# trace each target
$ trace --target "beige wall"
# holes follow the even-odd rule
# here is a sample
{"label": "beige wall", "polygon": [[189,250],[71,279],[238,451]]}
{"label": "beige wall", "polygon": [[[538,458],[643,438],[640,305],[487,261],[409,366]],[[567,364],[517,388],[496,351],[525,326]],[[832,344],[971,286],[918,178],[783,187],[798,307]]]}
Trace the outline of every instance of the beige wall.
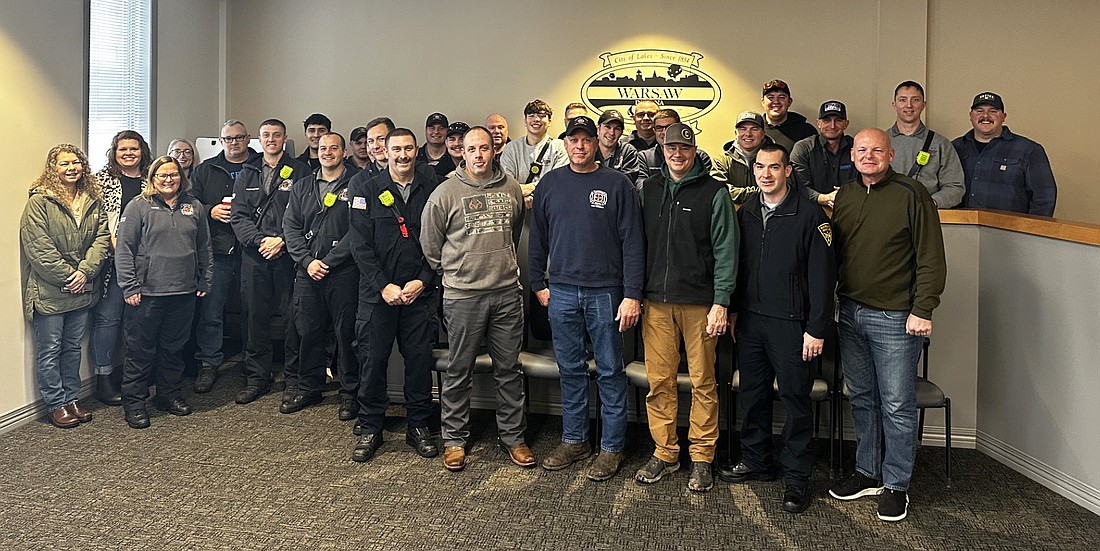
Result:
{"label": "beige wall", "polygon": [[170,1],[158,1],[157,21],[158,47],[157,55],[156,106],[157,111],[154,146],[157,154],[164,154],[171,140],[178,137],[192,139],[213,127],[215,133],[223,120],[221,99],[223,95],[221,55],[222,45],[222,0],[190,0],[186,2]]}
{"label": "beige wall", "polygon": [[1084,0],[1045,3],[1023,0],[930,0],[928,12],[928,78],[929,126],[953,139],[971,129],[967,115],[973,96],[982,91],[993,90],[1003,96],[1008,117],[1006,123],[1013,131],[1042,143],[1051,159],[1059,189],[1055,217],[1100,224],[1100,197],[1095,182],[1097,155],[1092,136],[1100,125],[1100,112],[1095,107],[1096,90],[1100,90],[1100,68],[1091,60],[1100,49],[1100,3]]}
{"label": "beige wall", "polygon": [[0,275],[0,314],[0,350],[6,351],[0,364],[0,413],[7,413],[38,400],[31,370],[33,363],[33,333],[22,317],[18,226],[30,182],[41,173],[48,150],[62,141],[81,145],[84,125],[84,17],[82,4],[63,0],[6,0],[0,3],[0,115],[4,128],[0,135],[0,165],[3,169],[4,178],[0,193]]}
{"label": "beige wall", "polygon": [[[704,2],[687,14],[668,13],[666,2],[634,1],[625,11],[620,3],[569,1],[555,3],[479,1],[420,3],[415,11],[402,3],[329,0],[312,3],[313,10],[293,1],[237,0],[229,3],[229,114],[253,125],[267,116],[279,116],[291,126],[291,137],[300,137],[300,121],[316,110],[331,116],[337,131],[345,132],[377,115],[389,115],[399,124],[421,132],[426,115],[438,109],[453,119],[480,124],[489,113],[500,110],[509,120],[513,135],[522,134],[522,108],[527,101],[539,96],[555,107],[554,132],[560,131],[562,107],[577,99],[581,84],[601,67],[599,54],[637,48],[660,48],[702,53],[700,68],[718,81],[723,94],[719,106],[701,121],[700,145],[714,153],[732,136],[731,120],[742,110],[759,107],[760,84],[778,76],[791,84],[796,110],[814,119],[819,103],[837,97],[846,102],[855,128],[879,123],[883,93],[916,66],[922,78],[926,46],[923,7],[915,11],[900,2],[777,3],[761,10],[759,2]],[[750,27],[733,23],[751,18],[782,21],[782,46],[768,45],[751,36]],[[866,33],[843,33],[843,42],[823,44],[821,30],[866,29]],[[276,62],[264,63],[245,53],[271,52]],[[667,22],[659,32],[650,32],[657,12]],[[426,13],[437,23],[425,28]]]}

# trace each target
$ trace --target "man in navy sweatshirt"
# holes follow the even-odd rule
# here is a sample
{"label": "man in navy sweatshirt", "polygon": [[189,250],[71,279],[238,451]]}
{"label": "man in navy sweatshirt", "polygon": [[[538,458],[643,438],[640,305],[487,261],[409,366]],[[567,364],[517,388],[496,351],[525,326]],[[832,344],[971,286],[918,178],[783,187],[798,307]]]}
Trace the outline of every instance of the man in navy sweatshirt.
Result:
{"label": "man in navy sweatshirt", "polygon": [[563,432],[562,443],[541,462],[544,469],[557,471],[589,456],[592,450],[587,440],[588,413],[587,394],[587,355],[584,339],[585,330],[590,335],[597,368],[603,428],[599,456],[588,469],[587,478],[597,481],[611,479],[619,469],[625,440],[627,379],[624,370],[622,333],[637,323],[640,315],[645,266],[645,250],[640,201],[629,178],[617,171],[596,164],[597,127],[590,117],[578,116],[567,125],[565,143],[570,165],[546,173],[534,194],[529,252],[531,286],[541,304],[548,307],[556,359],[560,374]]}

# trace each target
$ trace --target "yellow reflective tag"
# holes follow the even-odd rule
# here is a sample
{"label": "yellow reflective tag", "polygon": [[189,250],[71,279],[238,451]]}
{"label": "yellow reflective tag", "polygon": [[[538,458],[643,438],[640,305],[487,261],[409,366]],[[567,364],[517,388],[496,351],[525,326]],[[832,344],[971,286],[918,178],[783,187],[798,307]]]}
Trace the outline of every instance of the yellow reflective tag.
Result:
{"label": "yellow reflective tag", "polygon": [[335,203],[337,199],[337,194],[329,192],[325,195],[323,199],[323,203],[325,207],[332,207]]}
{"label": "yellow reflective tag", "polygon": [[921,166],[927,165],[930,159],[930,153],[926,151],[920,151],[916,157],[916,163]]}

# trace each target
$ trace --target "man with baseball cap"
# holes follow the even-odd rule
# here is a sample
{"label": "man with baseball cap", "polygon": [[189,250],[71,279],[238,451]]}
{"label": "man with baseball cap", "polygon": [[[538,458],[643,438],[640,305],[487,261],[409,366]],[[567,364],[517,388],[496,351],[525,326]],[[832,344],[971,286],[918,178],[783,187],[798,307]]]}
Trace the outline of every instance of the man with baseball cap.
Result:
{"label": "man with baseball cap", "polygon": [[599,145],[595,160],[603,166],[616,170],[623,173],[640,188],[643,177],[638,153],[634,146],[620,140],[624,130],[624,117],[618,110],[610,109],[600,115],[598,125],[598,139]]}
{"label": "man with baseball cap", "polygon": [[[457,121],[450,124],[447,129],[445,144],[448,154],[453,164],[456,168],[460,166],[463,159],[463,136],[471,127],[463,122]],[[446,177],[454,175],[454,169]]]}
{"label": "man with baseball cap", "polygon": [[1057,193],[1056,185],[1049,160],[1042,145],[1025,137],[1012,133],[1004,123],[1006,116],[1003,100],[997,93],[983,92],[974,97],[970,111],[970,119],[973,129],[951,142],[959,155],[965,177],[966,192],[962,203],[962,207],[1004,210],[1043,216],[1053,216]]}
{"label": "man with baseball cap", "polygon": [[[666,163],[666,157],[663,150],[663,146],[667,130],[670,126],[681,122],[680,116],[677,111],[671,108],[659,109],[653,119],[653,128],[656,140],[656,146],[643,150],[639,150],[640,163],[643,173],[643,180],[653,175],[660,174]],[[713,167],[711,158],[703,149],[696,148],[696,153],[699,158],[699,163],[705,171],[710,171]]]}
{"label": "man with baseball cap", "polygon": [[529,267],[531,286],[541,304],[548,307],[553,336],[553,344],[560,375],[563,426],[562,443],[543,460],[542,467],[555,472],[589,456],[592,452],[588,438],[587,353],[584,334],[589,334],[595,358],[603,427],[598,458],[590,465],[586,476],[593,481],[604,481],[616,475],[622,459],[626,430],[627,380],[623,363],[623,333],[639,321],[645,266],[641,207],[631,179],[595,161],[600,142],[596,125],[589,116],[577,116],[567,126],[565,143],[570,165],[548,173],[534,193],[530,240]]}
{"label": "man with baseball cap", "polygon": [[764,116],[749,110],[739,114],[735,122],[735,139],[723,145],[723,156],[718,158],[711,173],[712,178],[727,185],[734,204],[740,204],[758,192],[752,166],[758,151],[763,145],[774,142],[765,132]]}
{"label": "man with baseball cap", "polygon": [[444,180],[448,174],[454,170],[455,166],[447,150],[445,143],[449,122],[444,114],[436,112],[428,116],[425,125],[425,142],[417,152],[416,162],[425,164],[434,170],[439,180]]}
{"label": "man with baseball cap", "polygon": [[347,160],[360,170],[366,169],[372,162],[368,140],[367,127],[361,126],[353,129],[350,134],[351,155],[348,156]]}
{"label": "man with baseball cap", "polygon": [[782,80],[774,79],[764,83],[763,87],[761,103],[766,121],[765,132],[771,139],[789,151],[797,141],[813,136],[816,132],[813,126],[809,124],[803,115],[788,110],[794,101],[789,86]]}
{"label": "man with baseball cap", "polygon": [[687,490],[702,493],[713,488],[712,465],[718,433],[718,401],[715,370],[715,344],[727,327],[727,309],[736,283],[739,233],[733,204],[726,186],[714,179],[698,160],[694,131],[687,125],[676,123],[666,129],[663,143],[666,165],[644,182],[641,193],[646,243],[645,315],[643,321],[645,365],[650,389],[646,399],[649,428],[656,447],[652,458],[634,475],[637,482],[651,484],[680,468],[677,432],[677,373],[680,360],[680,342],[684,342],[692,389],[689,435],[692,468]]}
{"label": "man with baseball cap", "polygon": [[843,184],[856,178],[858,173],[851,158],[852,138],[844,133],[849,124],[846,113],[846,106],[838,100],[828,100],[820,106],[817,122],[818,133],[796,143],[790,155],[790,161],[794,171],[794,177],[803,194],[820,205],[832,207],[837,189]]}

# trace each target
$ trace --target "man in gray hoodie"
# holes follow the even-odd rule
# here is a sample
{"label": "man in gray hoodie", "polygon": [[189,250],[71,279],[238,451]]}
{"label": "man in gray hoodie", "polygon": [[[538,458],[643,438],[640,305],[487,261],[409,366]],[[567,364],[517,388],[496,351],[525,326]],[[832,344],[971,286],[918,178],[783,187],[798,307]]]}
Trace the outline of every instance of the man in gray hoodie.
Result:
{"label": "man in gray hoodie", "polygon": [[423,253],[430,266],[442,275],[444,311],[449,343],[449,362],[440,397],[442,434],[444,442],[444,467],[451,471],[461,471],[466,465],[465,446],[470,433],[468,429],[471,385],[474,362],[483,340],[487,341],[497,387],[497,425],[502,446],[516,465],[529,468],[536,465],[535,457],[525,442],[524,385],[518,359],[522,344],[524,326],[522,290],[516,253],[524,215],[524,198],[519,182],[507,174],[494,161],[492,136],[486,128],[477,125],[463,135],[463,162],[451,178],[439,185],[429,198],[423,212],[420,239]]}

